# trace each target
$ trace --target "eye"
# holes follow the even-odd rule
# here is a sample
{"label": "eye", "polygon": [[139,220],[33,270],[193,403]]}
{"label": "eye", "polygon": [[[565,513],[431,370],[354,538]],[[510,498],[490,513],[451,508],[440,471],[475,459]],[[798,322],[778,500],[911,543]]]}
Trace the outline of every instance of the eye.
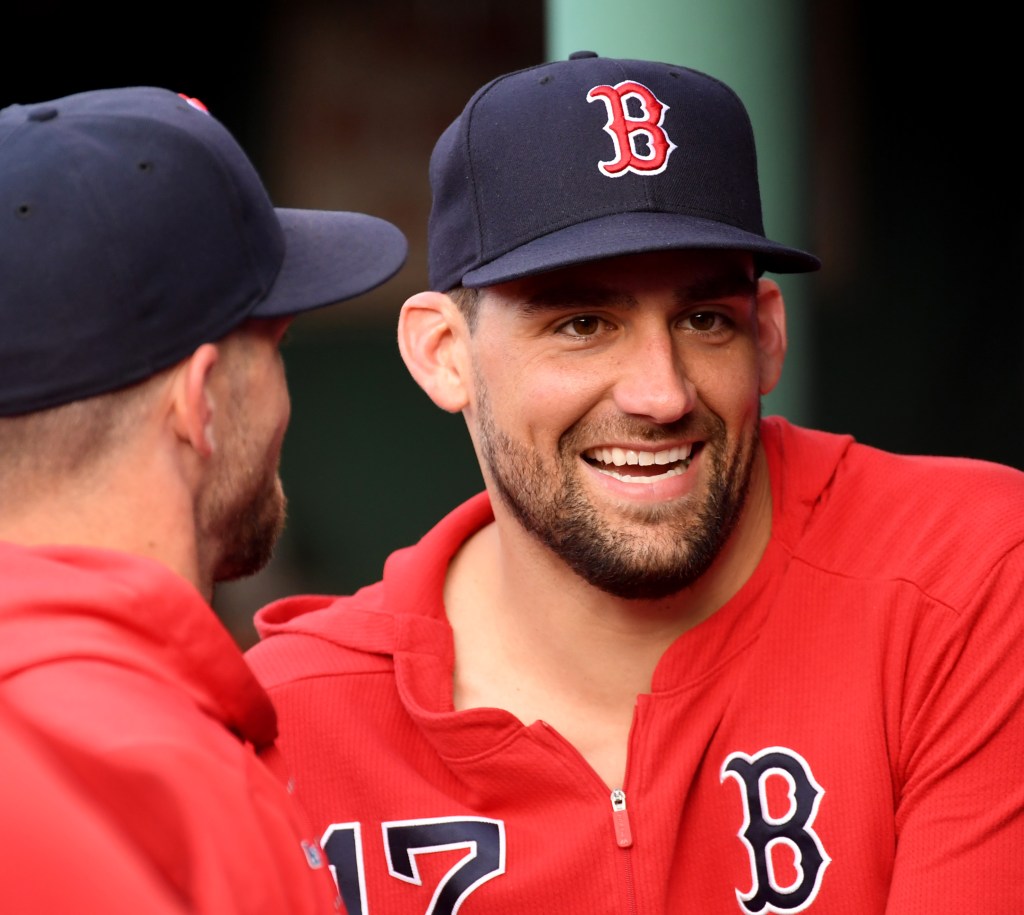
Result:
{"label": "eye", "polygon": [[721,316],[711,312],[702,312],[691,315],[688,320],[695,331],[708,332],[714,330]]}
{"label": "eye", "polygon": [[595,335],[601,330],[602,324],[602,320],[596,316],[590,315],[583,315],[581,316],[576,316],[564,323],[557,328],[558,332],[575,337],[590,337]]}
{"label": "eye", "polygon": [[692,313],[683,318],[680,323],[684,328],[703,335],[713,335],[722,333],[733,326],[731,320],[720,312],[710,311],[701,311]]}

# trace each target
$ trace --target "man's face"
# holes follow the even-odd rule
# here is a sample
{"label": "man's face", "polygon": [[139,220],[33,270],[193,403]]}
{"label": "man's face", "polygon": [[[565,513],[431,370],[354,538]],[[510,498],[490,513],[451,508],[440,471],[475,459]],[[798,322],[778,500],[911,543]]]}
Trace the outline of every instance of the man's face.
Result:
{"label": "man's face", "polygon": [[[491,287],[483,294],[471,343],[474,395],[466,413],[486,477],[511,515],[590,584],[623,598],[655,598],[675,593],[700,577],[716,558],[741,514],[757,447],[760,396],[775,383],[783,355],[773,351],[783,316],[759,314],[757,285],[750,256],[724,252],[669,252],[610,259]],[[772,299],[763,310],[781,310],[781,302]]]}
{"label": "man's face", "polygon": [[290,414],[290,403],[279,345],[289,320],[250,320],[223,342],[221,403],[215,403],[215,447],[210,482],[197,507],[198,527],[219,558],[213,570],[215,581],[233,580],[254,574],[268,563],[285,523],[286,501],[279,475],[280,453]]}

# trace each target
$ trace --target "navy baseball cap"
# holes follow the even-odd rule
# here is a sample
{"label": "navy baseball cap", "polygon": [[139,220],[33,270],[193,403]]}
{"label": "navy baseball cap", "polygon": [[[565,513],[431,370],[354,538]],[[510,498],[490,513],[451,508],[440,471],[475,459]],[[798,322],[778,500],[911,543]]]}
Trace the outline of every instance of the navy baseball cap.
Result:
{"label": "navy baseball cap", "polygon": [[199,345],[219,339],[248,318],[287,316],[343,301],[369,291],[392,277],[406,261],[407,241],[401,231],[387,221],[363,213],[275,208],[251,161],[227,129],[198,102],[167,89],[146,86],[92,90],[37,104],[13,105],[0,110],[0,416],[26,413],[107,392],[142,380],[188,356]]}
{"label": "navy baseball cap", "polygon": [[457,286],[481,287],[588,261],[625,254],[677,249],[728,249],[752,252],[759,269],[782,273],[808,272],[821,267],[817,257],[764,237],[753,130],[746,109],[734,91],[715,78],[686,67],[649,61],[606,58],[583,50],[564,60],[546,63],[498,77],[479,89],[435,144],[429,165],[433,197],[428,236],[429,283],[432,290],[446,291]]}

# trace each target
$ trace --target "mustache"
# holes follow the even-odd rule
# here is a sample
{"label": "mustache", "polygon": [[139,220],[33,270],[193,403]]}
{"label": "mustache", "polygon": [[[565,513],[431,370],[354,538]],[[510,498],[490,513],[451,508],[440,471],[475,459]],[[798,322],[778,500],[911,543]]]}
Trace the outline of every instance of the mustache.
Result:
{"label": "mustache", "polygon": [[724,420],[715,414],[709,412],[700,414],[690,413],[674,422],[666,424],[653,423],[637,418],[623,416],[607,421],[592,422],[582,420],[565,431],[559,441],[560,451],[576,453],[599,442],[631,440],[653,445],[675,443],[681,439],[709,441],[725,437],[726,429]]}

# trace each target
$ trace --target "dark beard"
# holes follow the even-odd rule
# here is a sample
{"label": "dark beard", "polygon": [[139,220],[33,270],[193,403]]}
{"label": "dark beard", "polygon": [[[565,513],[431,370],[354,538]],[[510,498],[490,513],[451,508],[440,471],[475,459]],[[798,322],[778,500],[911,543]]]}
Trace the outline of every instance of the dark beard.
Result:
{"label": "dark beard", "polygon": [[228,457],[222,465],[220,475],[197,505],[197,525],[208,548],[219,554],[212,569],[214,582],[231,581],[250,576],[262,570],[269,562],[285,524],[287,502],[281,487],[276,467],[268,463],[261,467],[247,465],[244,450],[238,450]]}
{"label": "dark beard", "polygon": [[[481,449],[499,496],[521,525],[552,551],[589,584],[615,596],[628,599],[655,599],[674,594],[696,582],[711,566],[731,534],[742,511],[750,481],[757,441],[757,432],[747,446],[728,455],[725,423],[714,414],[705,422],[703,460],[710,466],[709,489],[701,504],[689,506],[682,517],[679,508],[652,507],[641,520],[653,533],[659,529],[670,545],[652,543],[643,537],[609,527],[588,501],[570,467],[579,457],[572,430],[563,437],[559,450],[564,470],[558,484],[536,455],[528,454],[495,427],[485,396],[480,401]],[[676,429],[647,427],[646,437],[663,439],[686,425],[685,421]]]}
{"label": "dark beard", "polygon": [[269,562],[285,524],[286,505],[285,500],[275,489],[272,493],[264,492],[263,498],[251,501],[237,510],[232,519],[229,530],[225,532],[224,551],[220,562],[214,571],[214,581],[233,581],[253,575],[262,570]]}

